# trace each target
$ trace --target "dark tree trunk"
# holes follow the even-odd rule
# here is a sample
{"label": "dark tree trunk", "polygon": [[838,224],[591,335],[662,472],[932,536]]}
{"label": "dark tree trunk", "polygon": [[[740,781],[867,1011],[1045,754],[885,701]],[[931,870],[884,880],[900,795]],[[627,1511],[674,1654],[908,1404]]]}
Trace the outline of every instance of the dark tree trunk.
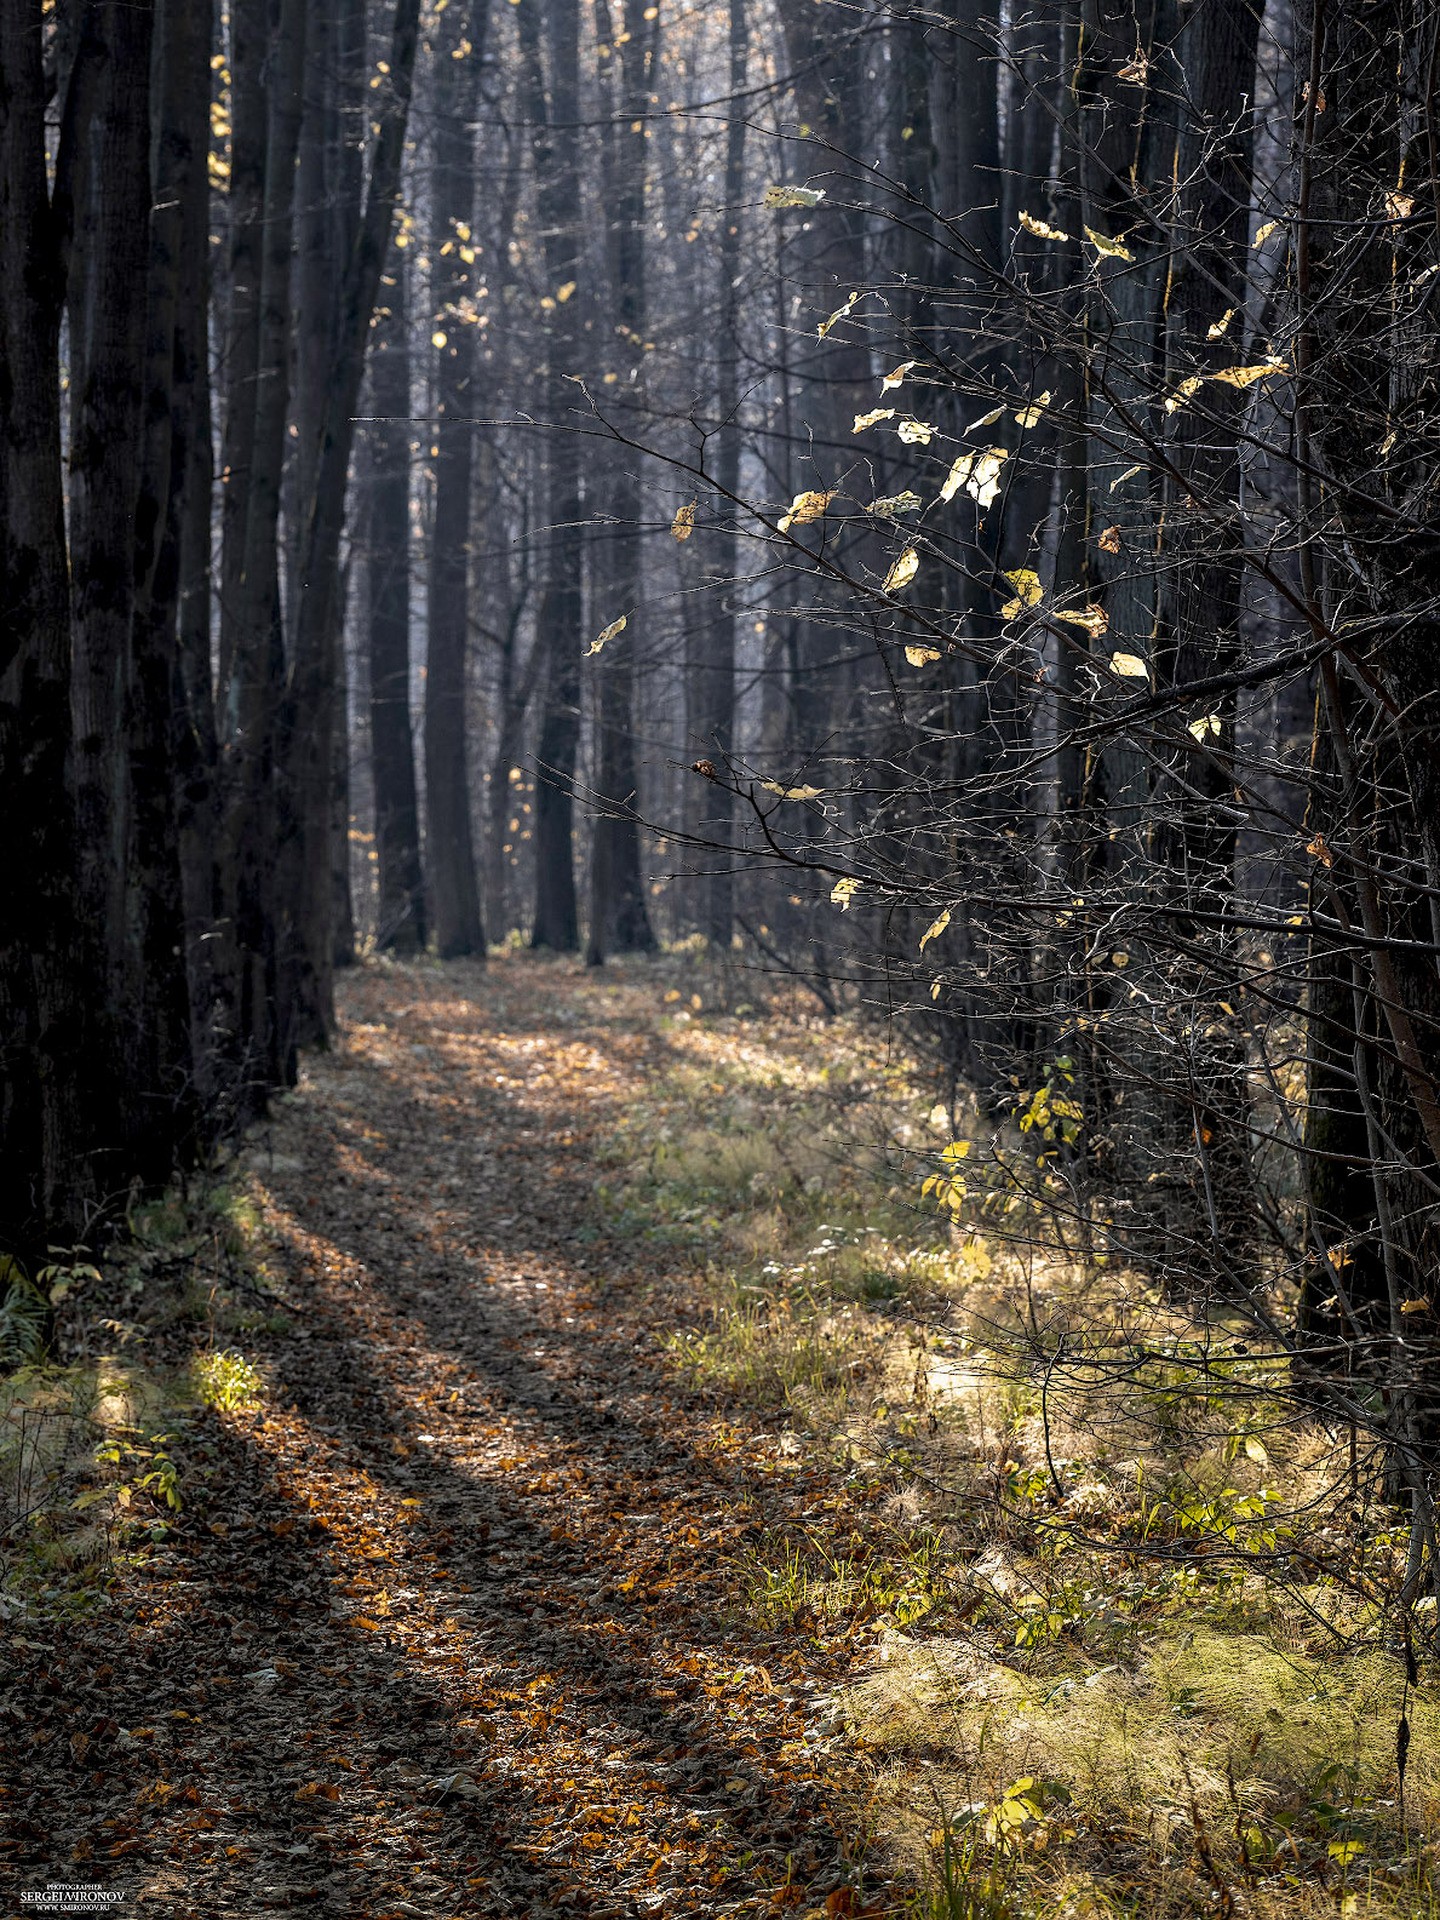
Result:
{"label": "dark tree trunk", "polygon": [[[715,477],[717,482],[716,529],[709,535],[712,609],[700,656],[692,665],[695,710],[691,724],[701,751],[723,768],[734,747],[736,638],[735,633],[739,559],[735,501],[740,491],[742,432],[740,417],[741,228],[743,218],[748,34],[745,0],[729,0],[729,97],[719,267],[716,387]],[[706,856],[707,871],[698,889],[698,927],[715,947],[727,951],[731,942],[735,909],[733,864],[724,852]],[[706,788],[704,830],[723,847],[734,835],[734,805],[728,782]]]}
{"label": "dark tree trunk", "polygon": [[[634,809],[637,791],[634,733],[634,654],[642,580],[639,543],[642,514],[640,455],[629,445],[616,447],[611,488],[611,529],[607,573],[613,608],[605,624],[625,613],[628,625],[608,643],[597,663],[598,814],[594,824],[587,964],[600,964],[608,951],[654,951],[656,942],[649,918]],[[618,53],[603,52],[602,65],[618,60],[620,72],[618,114],[607,131],[607,198],[610,208],[609,257],[615,335],[635,356],[630,388],[634,409],[627,424],[634,430],[644,394],[642,346],[647,325],[645,226],[648,95],[658,56],[658,15],[644,22],[638,0],[625,0],[619,33],[606,26],[606,43],[618,43]],[[608,7],[596,20],[608,21]]]}
{"label": "dark tree trunk", "polygon": [[371,736],[379,894],[377,940],[380,947],[406,954],[424,950],[427,935],[410,705],[410,624],[411,578],[410,495],[411,392],[407,302],[408,252],[392,246],[370,335],[369,378],[374,423],[369,432],[370,503],[367,558],[368,574]]}
{"label": "dark tree trunk", "polygon": [[175,771],[183,746],[184,705],[178,654],[182,522],[194,451],[197,376],[208,372],[194,362],[194,297],[202,291],[183,259],[188,235],[194,233],[196,200],[203,212],[207,190],[209,10],[188,0],[162,0],[157,18],[156,127],[146,345],[144,436],[141,450],[129,723],[133,819],[128,878],[130,896],[129,993],[138,1015],[133,1078],[138,1168],[148,1184],[158,1185],[193,1147],[199,1126]]}
{"label": "dark tree trunk", "polygon": [[[296,937],[285,878],[294,858],[287,800],[277,746],[284,673],[279,536],[291,372],[291,302],[296,168],[303,99],[305,9],[302,0],[282,0],[276,40],[251,43],[253,58],[264,63],[268,111],[257,258],[252,261],[244,230],[249,218],[248,197],[236,211],[240,225],[232,251],[232,274],[260,273],[254,331],[254,374],[248,390],[233,388],[227,424],[226,542],[222,581],[222,699],[227,720],[225,871],[232,893],[238,969],[237,1004],[243,1051],[241,1068],[254,1108],[263,1104],[266,1089],[294,1080],[297,1037],[293,1010]],[[242,360],[231,376],[238,381],[248,369],[248,335]],[[240,98],[250,90],[237,73],[237,142]],[[248,467],[238,477],[233,462],[248,457]]]}
{"label": "dark tree trunk", "polygon": [[429,576],[425,734],[429,877],[438,951],[443,958],[486,953],[472,837],[467,704],[468,596],[474,439],[476,340],[475,290],[479,280],[471,226],[475,213],[474,124],[486,13],[486,0],[474,6],[452,5],[442,17],[435,40],[433,212],[440,255],[434,274],[436,367],[435,488]]}
{"label": "dark tree trunk", "polygon": [[38,1266],[51,1243],[70,1244],[83,1232],[92,1183],[86,1149],[96,1078],[104,1069],[87,1048],[86,985],[75,963],[74,827],[68,765],[70,734],[70,629],[61,457],[59,332],[63,287],[62,231],[47,198],[41,0],[0,7],[0,585],[6,613],[0,638],[0,772],[7,798],[6,879],[0,894],[0,1253]]}
{"label": "dark tree trunk", "polygon": [[117,1098],[97,1112],[97,1180],[117,1198],[123,1190],[144,1111],[160,1089],[145,1079],[142,1010],[137,998],[140,957],[132,948],[127,867],[132,848],[132,797],[127,734],[136,592],[136,535],[145,379],[145,338],[151,194],[149,112],[154,5],[105,0],[87,11],[76,66],[95,72],[95,103],[75,132],[76,250],[86,265],[71,283],[69,302],[71,393],[68,524],[72,591],[72,699],[76,825],[76,909],[82,942],[94,948],[93,989],[101,995],[97,1027]]}
{"label": "dark tree trunk", "polygon": [[370,95],[375,128],[364,208],[342,282],[335,362],[322,418],[313,497],[306,505],[306,535],[290,688],[293,713],[304,717],[304,728],[293,728],[284,744],[288,789],[293,797],[299,846],[292,895],[297,936],[296,1035],[303,1043],[326,1045],[333,1027],[333,934],[332,930],[333,760],[339,630],[342,609],[341,544],[348,479],[367,338],[393,222],[410,107],[418,32],[419,0],[396,0],[385,88]]}
{"label": "dark tree trunk", "polygon": [[539,9],[522,5],[517,18],[523,67],[522,83],[530,122],[548,283],[571,292],[549,310],[546,337],[546,402],[551,432],[546,438],[544,530],[547,569],[538,611],[538,643],[545,648],[544,705],[538,745],[535,829],[536,900],[531,942],[534,947],[570,952],[580,946],[573,854],[573,786],[580,732],[582,522],[585,510],[581,463],[561,426],[577,402],[566,377],[580,366],[581,310],[590,303],[577,289],[579,273],[580,145],[578,138],[579,0],[554,0],[547,17],[550,46],[548,85],[542,52]]}

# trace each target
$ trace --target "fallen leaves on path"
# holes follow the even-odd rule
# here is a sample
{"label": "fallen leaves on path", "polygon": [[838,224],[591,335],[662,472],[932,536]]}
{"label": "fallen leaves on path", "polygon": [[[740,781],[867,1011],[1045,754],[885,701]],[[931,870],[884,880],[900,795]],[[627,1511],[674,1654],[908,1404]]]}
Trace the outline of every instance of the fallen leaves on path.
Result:
{"label": "fallen leaves on path", "polygon": [[787,1449],[759,1416],[690,1398],[661,1359],[657,1337],[685,1308],[695,1255],[634,1235],[610,1238],[594,1204],[594,1144],[661,1068],[666,1041],[656,1021],[636,1022],[640,992],[588,985],[577,968],[510,961],[478,967],[373,967],[349,978],[341,1047],[311,1064],[250,1155],[268,1262],[293,1320],[246,1342],[269,1382],[262,1408],[203,1417],[190,1441],[186,1511],[166,1544],[117,1571],[107,1606],[87,1615],[5,1632],[6,1862],[18,1885],[88,1881],[169,1915],[243,1915],[302,1906],[353,1916],[761,1914],[858,1911],[836,1813],[853,1766],[820,1733],[824,1697],[846,1674],[844,1651],[746,1616],[735,1567],[748,1544],[845,1506],[833,1474]]}

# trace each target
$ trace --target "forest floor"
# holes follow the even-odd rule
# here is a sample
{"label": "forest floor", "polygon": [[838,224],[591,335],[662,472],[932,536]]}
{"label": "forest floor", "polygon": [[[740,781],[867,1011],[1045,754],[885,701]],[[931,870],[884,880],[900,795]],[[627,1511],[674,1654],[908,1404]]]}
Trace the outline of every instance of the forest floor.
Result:
{"label": "forest floor", "polygon": [[[1016,1198],[1053,1160],[1055,1076],[1010,1101],[1031,1128],[938,1100],[935,1073],[861,1019],[822,1020],[801,993],[683,953],[588,973],[576,962],[503,954],[487,966],[369,963],[343,980],[341,1037],[232,1157],[186,1191],[132,1211],[129,1236],[61,1276],[57,1361],[0,1382],[0,1877],[10,1900],[67,1881],[182,1920],[307,1908],[354,1918],[892,1915],[914,1920],[1175,1920],[1191,1914],[1438,1920],[1440,1668],[1428,1657],[1410,1682],[1395,1610],[1409,1534],[1339,1432],[1294,1405],[1283,1355],[1257,1351],[1248,1325],[1211,1316],[1204,1378],[1193,1378],[1194,1329],[1141,1275],[1062,1260]],[[1058,1369],[1072,1327],[1085,1334],[1074,1378]]]}
{"label": "forest floor", "polygon": [[[134,1442],[136,1486],[157,1452],[176,1464],[182,1510],[174,1525],[109,1567],[107,1604],[12,1618],[4,1638],[10,1898],[55,1881],[95,1885],[168,1915],[244,1915],[301,1905],[347,1915],[640,1915],[860,1909],[862,1876],[845,1843],[846,1758],[816,1734],[853,1651],[746,1616],[736,1555],[765,1534],[860,1522],[864,1500],[821,1464],[799,1461],[774,1422],[686,1391],[659,1336],[697,1319],[695,1238],[596,1213],[597,1149],[675,1070],[664,979],[585,975],[569,964],[503,960],[489,967],[370,967],[344,983],[342,1038],[251,1143],[246,1241],[260,1270],[262,1312],[244,1313],[245,1287],[212,1287],[208,1403],[167,1436],[133,1371],[101,1390],[123,1396],[120,1451]],[[155,1378],[204,1324],[205,1304],[152,1312],[169,1266],[163,1220],[150,1219],[145,1299],[106,1323]]]}

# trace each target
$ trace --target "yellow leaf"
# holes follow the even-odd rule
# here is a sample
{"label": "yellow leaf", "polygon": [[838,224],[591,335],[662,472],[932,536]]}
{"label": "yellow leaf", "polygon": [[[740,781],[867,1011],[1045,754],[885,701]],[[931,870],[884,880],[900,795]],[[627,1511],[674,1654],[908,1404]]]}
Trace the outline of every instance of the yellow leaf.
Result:
{"label": "yellow leaf", "polygon": [[1122,547],[1121,530],[1118,525],[1111,525],[1102,530],[1097,543],[1100,550],[1110,554],[1116,554],[1120,552]]}
{"label": "yellow leaf", "polygon": [[901,422],[897,430],[899,438],[907,444],[928,444],[933,436],[934,430],[929,424],[912,419],[908,419]]}
{"label": "yellow leaf", "polygon": [[1022,568],[1006,572],[1005,576],[1016,589],[1015,597],[1005,603],[1001,608],[1002,617],[1008,619],[1016,617],[1022,610],[1039,605],[1043,598],[1043,588],[1039,576],[1033,569]]}
{"label": "yellow leaf", "polygon": [[1239,388],[1246,388],[1264,378],[1285,373],[1289,370],[1282,362],[1272,361],[1262,364],[1221,370],[1209,376],[1213,380]]}
{"label": "yellow leaf", "polygon": [[1036,426],[1052,396],[1050,390],[1045,390],[1038,399],[1015,413],[1014,417],[1016,424],[1027,430]]}
{"label": "yellow leaf", "polygon": [[1406,219],[1414,212],[1415,197],[1396,190],[1386,192],[1385,199],[1386,212],[1391,220],[1397,223]]}
{"label": "yellow leaf", "polygon": [[1133,261],[1133,254],[1121,243],[1104,235],[1087,225],[1084,229],[1085,237],[1101,256],[1118,258],[1127,262]]}
{"label": "yellow leaf", "polygon": [[922,951],[931,940],[939,937],[950,924],[951,916],[951,909],[945,908],[930,925],[919,942],[919,950]]}
{"label": "yellow leaf", "polygon": [[1271,220],[1263,224],[1258,228],[1251,246],[1257,248],[1261,247],[1270,236],[1276,231],[1280,224],[1278,220]]}
{"label": "yellow leaf", "polygon": [[682,543],[690,538],[694,530],[698,502],[693,501],[678,508],[674,518],[671,531],[676,542]]}
{"label": "yellow leaf", "polygon": [[1120,486],[1137,476],[1143,471],[1143,467],[1137,464],[1130,467],[1110,482],[1109,492],[1113,492]]}
{"label": "yellow leaf", "polygon": [[1212,324],[1207,331],[1207,340],[1214,341],[1224,336],[1234,316],[1235,308],[1227,308],[1222,317]]}
{"label": "yellow leaf", "polygon": [[930,996],[933,1001],[938,1001],[942,988],[942,982],[937,978],[932,984],[930,991]]}
{"label": "yellow leaf", "polygon": [[968,433],[993,424],[1001,418],[1005,410],[1003,406],[997,406],[989,412],[969,424],[964,430]]}
{"label": "yellow leaf", "polygon": [[1183,380],[1170,396],[1164,401],[1164,409],[1167,414],[1171,414],[1185,406],[1199,389],[1202,383],[1202,375],[1192,375]]}
{"label": "yellow leaf", "polygon": [[1140,657],[1128,652],[1116,652],[1111,656],[1109,664],[1112,672],[1121,677],[1146,679],[1150,678],[1148,664]]}
{"label": "yellow leaf", "polygon": [[1219,737],[1222,730],[1222,723],[1219,716],[1214,714],[1206,714],[1189,723],[1187,729],[1197,742],[1203,744],[1207,737]]}
{"label": "yellow leaf", "polygon": [[999,490],[999,475],[1001,467],[1009,455],[1006,448],[991,448],[985,451],[961,455],[954,462],[939,494],[939,499],[948,503],[962,486],[974,501],[983,509],[991,505]]}
{"label": "yellow leaf", "polygon": [[881,421],[893,418],[896,410],[892,408],[880,408],[855,416],[852,431],[858,433]]}
{"label": "yellow leaf", "polygon": [[760,786],[783,800],[798,801],[820,798],[822,790],[811,785],[789,786],[767,779],[763,779],[759,782]]}
{"label": "yellow leaf", "polygon": [[899,365],[890,373],[883,377],[881,385],[882,393],[897,388],[918,363],[914,360],[907,360]]}
{"label": "yellow leaf", "polygon": [[1113,951],[1110,956],[1111,963],[1118,969],[1122,969],[1128,965],[1129,959],[1128,951]]}
{"label": "yellow leaf", "polygon": [[857,301],[861,296],[858,292],[852,291],[842,306],[830,314],[817,328],[817,336],[823,340],[834,326],[849,315]]}
{"label": "yellow leaf", "polygon": [[1400,1312],[1405,1315],[1419,1314],[1428,1311],[1431,1305],[1429,1297],[1405,1300],[1401,1303]]}
{"label": "yellow leaf", "polygon": [[1263,1465],[1269,1464],[1269,1457],[1268,1452],[1261,1441],[1254,1436],[1246,1436],[1243,1445],[1243,1450],[1247,1457],[1258,1464]]}
{"label": "yellow leaf", "polygon": [[830,895],[831,901],[845,911],[862,885],[860,880],[853,878],[842,878],[835,883]]}
{"label": "yellow leaf", "polygon": [[1038,238],[1063,242],[1069,239],[1069,234],[1024,211],[1018,214],[1019,224],[1025,231]]}
{"label": "yellow leaf", "polygon": [[586,650],[586,658],[599,654],[607,643],[627,627],[628,615],[623,615],[603,629]]}
{"label": "yellow leaf", "polygon": [[907,645],[904,650],[907,661],[911,666],[920,667],[940,659],[941,655],[938,649],[920,645]]}
{"label": "yellow leaf", "polygon": [[892,565],[885,579],[882,590],[888,593],[897,592],[910,583],[917,573],[919,561],[917,550],[908,546],[898,557]]}
{"label": "yellow leaf", "polygon": [[555,296],[557,304],[565,304],[575,293],[577,286],[577,282],[571,279],[557,288]]}
{"label": "yellow leaf", "polygon": [[801,187],[772,186],[767,188],[763,197],[763,205],[768,209],[795,208],[811,208],[819,204],[825,196],[825,190]]}
{"label": "yellow leaf", "polygon": [[807,491],[796,495],[789,510],[778,521],[779,531],[786,531],[792,525],[808,524],[822,518],[829,504],[835,496],[834,492]]}
{"label": "yellow leaf", "polygon": [[1054,610],[1054,618],[1082,628],[1097,640],[1108,631],[1109,619],[1108,613],[1098,605],[1091,603],[1078,610]]}

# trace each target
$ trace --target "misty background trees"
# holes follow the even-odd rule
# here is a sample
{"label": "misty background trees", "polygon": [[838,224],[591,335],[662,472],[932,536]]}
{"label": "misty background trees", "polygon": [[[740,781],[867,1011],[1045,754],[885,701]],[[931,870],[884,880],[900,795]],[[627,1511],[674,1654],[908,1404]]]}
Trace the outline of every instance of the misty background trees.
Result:
{"label": "misty background trees", "polygon": [[6,603],[0,706],[9,831],[0,944],[0,1244],[29,1276],[232,1135],[334,1030],[334,970],[371,953],[478,958],[505,941],[601,962],[676,940],[801,983],[819,1005],[893,1014],[984,1123],[946,1170],[945,1197],[1150,1275],[1175,1301],[1242,1314],[1293,1363],[1297,1387],[1371,1433],[1429,1541],[1434,1481],[1440,862],[1437,792],[1436,17],[1408,1],[1005,4],[368,0],[30,0],[0,17],[0,511]]}

